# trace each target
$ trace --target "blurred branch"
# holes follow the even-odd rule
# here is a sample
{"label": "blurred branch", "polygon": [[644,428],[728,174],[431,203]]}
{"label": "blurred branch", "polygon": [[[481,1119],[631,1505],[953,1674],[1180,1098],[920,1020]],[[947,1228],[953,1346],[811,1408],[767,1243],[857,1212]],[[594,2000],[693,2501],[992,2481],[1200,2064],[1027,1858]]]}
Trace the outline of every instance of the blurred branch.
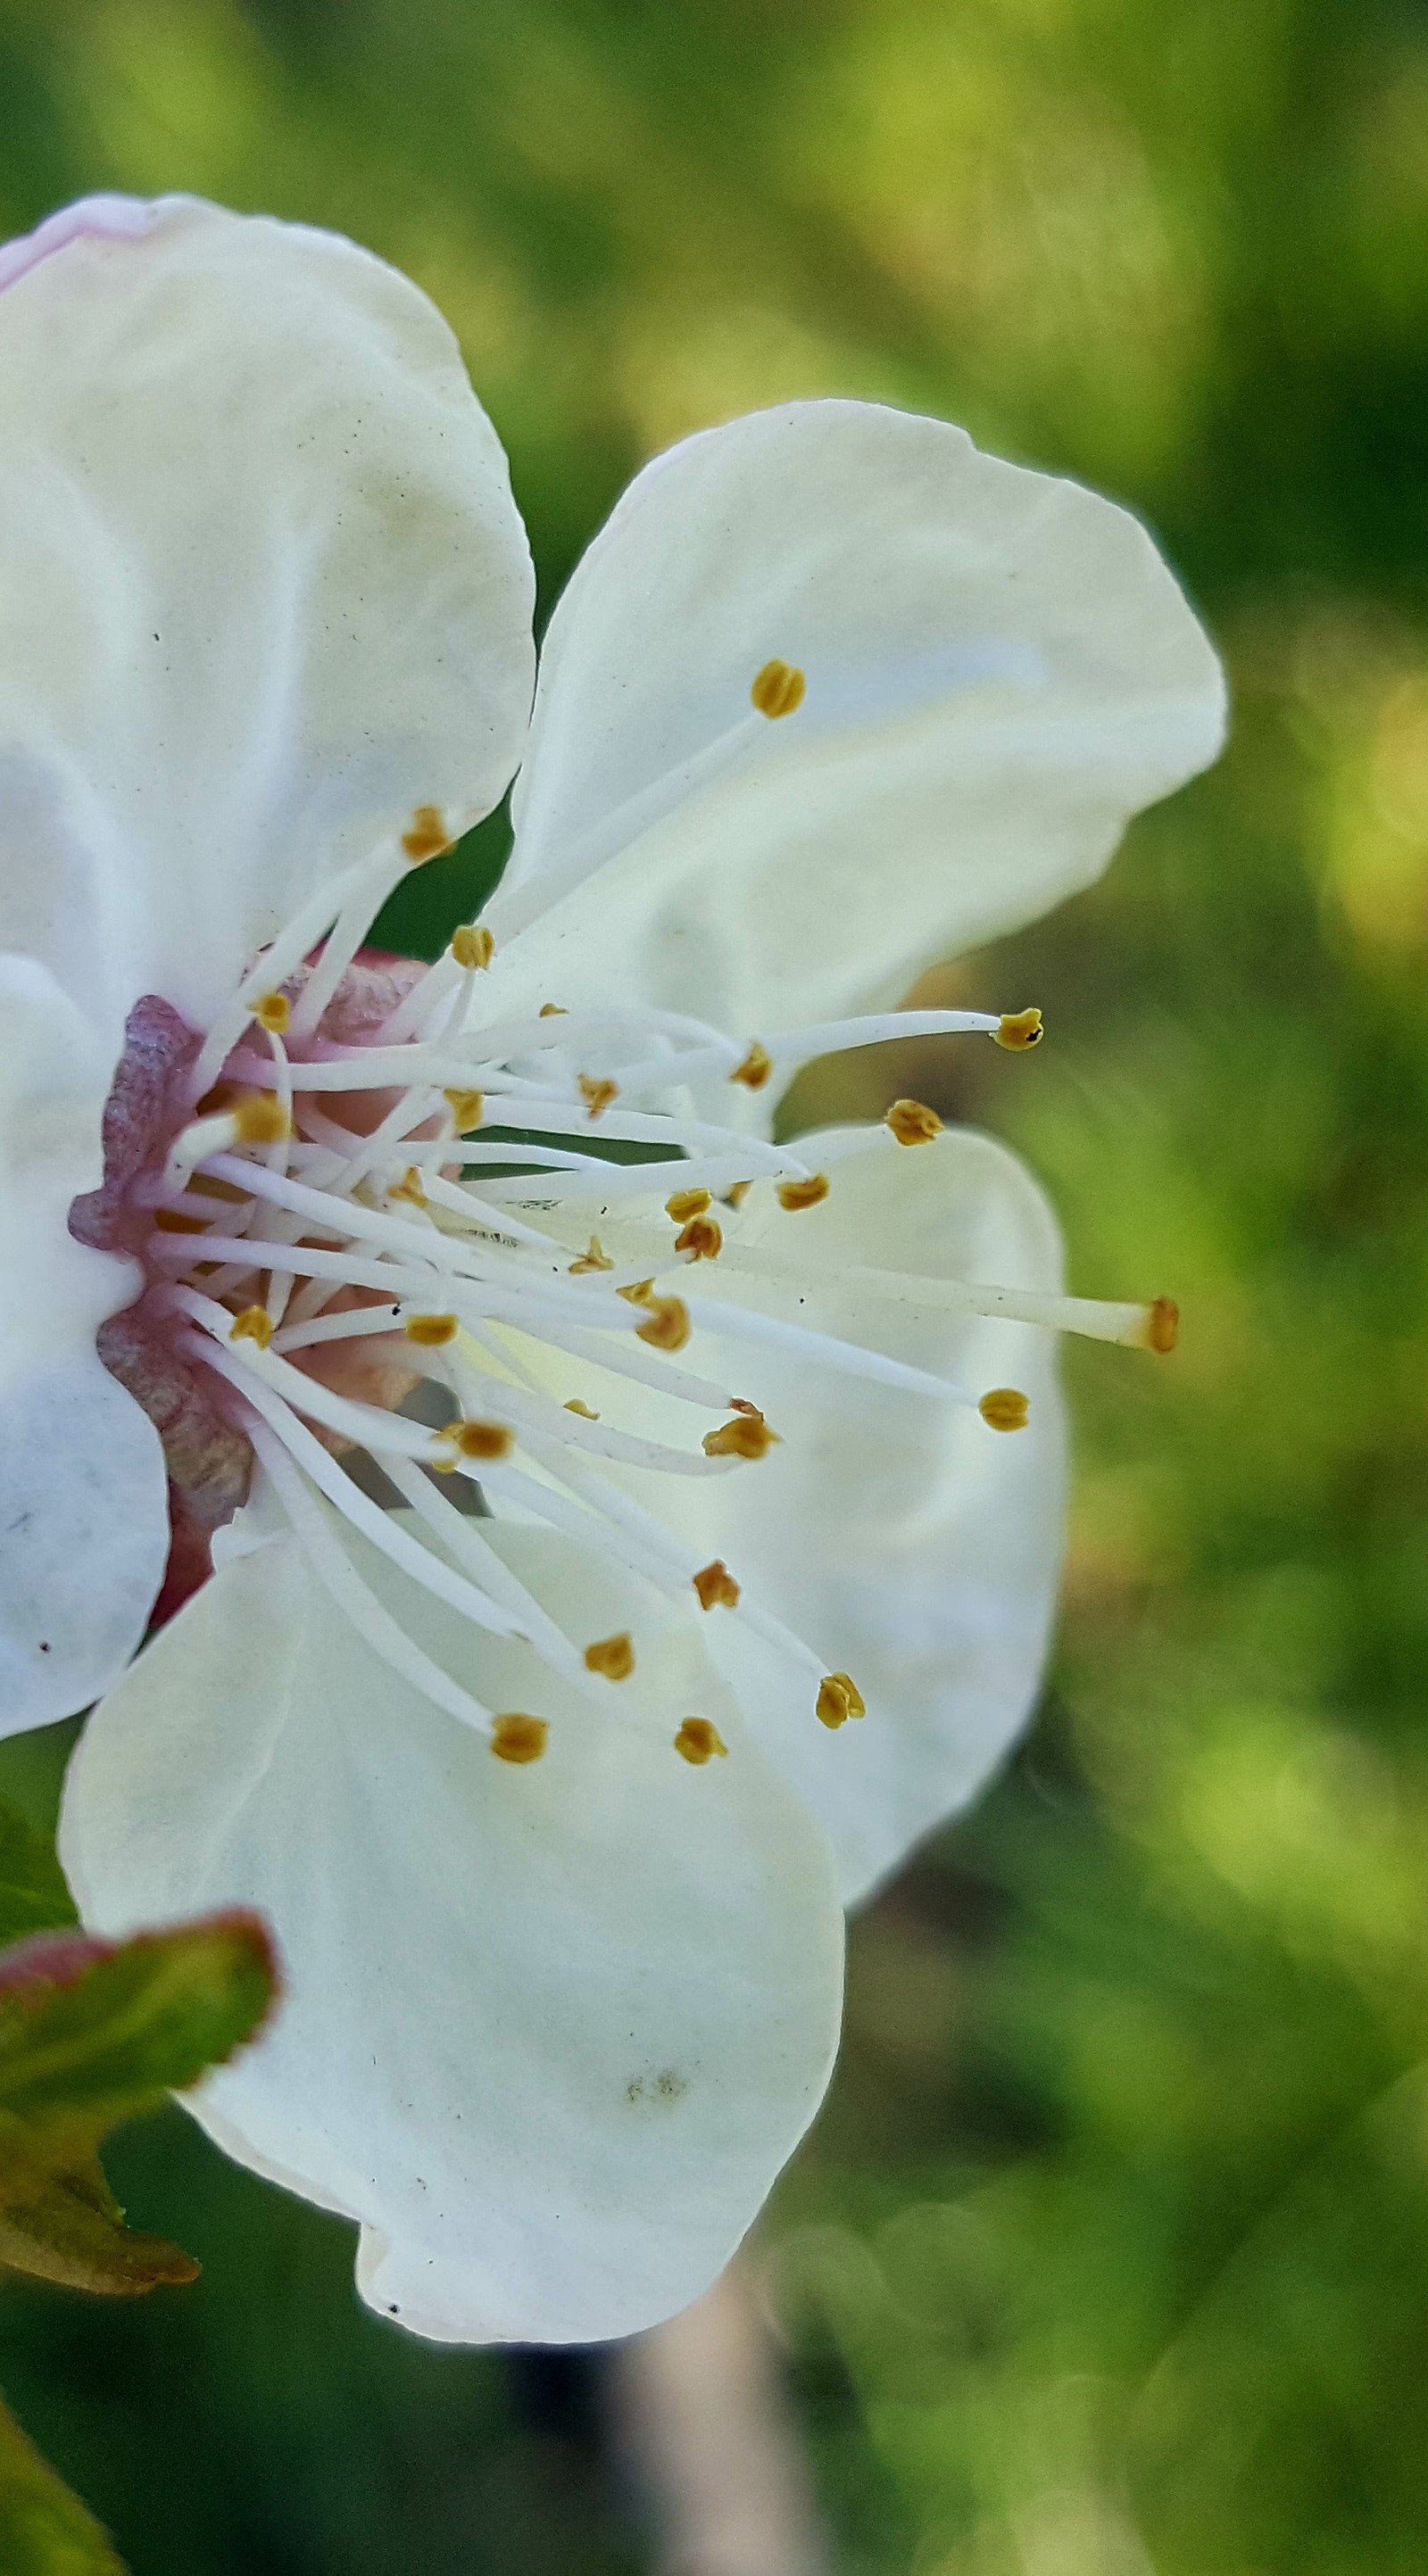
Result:
{"label": "blurred branch", "polygon": [[700,2301],[670,2322],[621,2346],[611,2357],[610,2383],[615,2439],[649,2499],[657,2530],[656,2576],[829,2576],[830,2567],[800,2436],[781,2379],[778,2358],[742,2267],[736,2262]]}

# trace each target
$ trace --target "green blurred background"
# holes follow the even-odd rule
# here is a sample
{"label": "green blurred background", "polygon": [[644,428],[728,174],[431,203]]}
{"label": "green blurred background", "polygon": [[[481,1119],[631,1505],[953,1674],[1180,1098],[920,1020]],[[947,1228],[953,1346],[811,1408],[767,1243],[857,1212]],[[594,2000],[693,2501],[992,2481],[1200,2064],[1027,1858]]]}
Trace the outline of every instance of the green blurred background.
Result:
{"label": "green blurred background", "polygon": [[[77,192],[181,188],[346,229],[414,274],[446,309],[509,450],[549,600],[631,469],[683,430],[783,397],[840,390],[948,414],[1002,453],[1067,470],[1131,502],[1159,532],[1231,660],[1237,729],[1221,769],[1135,829],[1105,885],[957,976],[978,1002],[1043,1005],[1053,1035],[1035,1059],[907,1056],[898,1081],[1006,1133],[1052,1187],[1084,1291],[1179,1295],[1185,1339],[1168,1364],[1086,1347],[1068,1353],[1080,1468],[1062,1642],[1039,1725],[983,1808],[923,1855],[854,1929],[847,2051],[832,2101],[761,2230],[754,2260],[787,2351],[837,2566],[848,2576],[1419,2576],[1428,2558],[1428,1474],[1425,1097],[1428,1086],[1428,21],[1398,0],[357,0],[0,0],[0,215],[11,232]],[[118,2142],[111,2168],[137,2222],[183,2237],[207,2266],[199,2288],[121,2311],[17,2287],[0,2296],[0,2378],[28,2427],[113,2527],[138,2576],[397,2576],[434,2569],[633,2576],[650,2553],[599,2448],[579,2373],[413,2345],[356,2308],[346,2230],[237,2174],[177,2114]],[[887,1061],[844,1069],[802,1113],[885,1104]],[[3,1785],[41,1804],[58,1747],[6,1748]]]}

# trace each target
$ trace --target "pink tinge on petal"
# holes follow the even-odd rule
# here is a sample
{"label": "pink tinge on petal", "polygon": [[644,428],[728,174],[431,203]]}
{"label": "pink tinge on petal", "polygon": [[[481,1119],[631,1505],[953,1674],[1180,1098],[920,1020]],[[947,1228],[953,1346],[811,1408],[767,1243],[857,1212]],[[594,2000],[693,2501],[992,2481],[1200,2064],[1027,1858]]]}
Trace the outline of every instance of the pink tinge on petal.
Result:
{"label": "pink tinge on petal", "polygon": [[12,284],[57,251],[79,238],[140,238],[152,228],[166,201],[149,201],[108,192],[85,198],[54,212],[30,233],[0,246],[0,291]]}

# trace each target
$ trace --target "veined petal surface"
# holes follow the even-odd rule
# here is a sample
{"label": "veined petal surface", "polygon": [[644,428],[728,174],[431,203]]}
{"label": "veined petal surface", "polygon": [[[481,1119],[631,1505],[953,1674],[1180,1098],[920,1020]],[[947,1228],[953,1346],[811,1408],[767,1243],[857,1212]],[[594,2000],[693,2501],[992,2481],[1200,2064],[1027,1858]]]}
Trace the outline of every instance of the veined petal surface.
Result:
{"label": "veined petal surface", "polygon": [[[1029,919],[1099,873],[1132,813],[1175,788],[1214,757],[1224,729],[1218,662],[1147,533],[1129,514],[1077,485],[984,456],[958,428],[871,404],[823,400],[762,412],[692,437],[645,467],[583,559],[553,617],[544,648],[529,753],[516,788],[516,850],[488,918],[497,932],[535,921],[497,971],[513,1002],[548,993],[568,1004],[620,985],[738,1030],[896,1000],[928,958],[980,943]],[[803,673],[807,689],[795,711],[771,720],[753,711],[751,684],[775,660]]]}
{"label": "veined petal surface", "polygon": [[[231,1900],[257,1905],[274,1924],[289,1991],[269,2036],[190,2099],[193,2112],[225,2148],[260,2171],[363,2223],[359,2284],[371,2305],[441,2340],[589,2340],[636,2330],[690,2302],[721,2269],[822,2096],[837,2039],[842,1924],[825,1840],[752,1743],[690,1620],[546,1534],[484,1522],[509,1564],[574,1635],[634,1630],[636,1675],[579,1697],[517,1644],[481,1638],[363,1552],[362,1572],[451,1671],[495,1708],[550,1718],[545,1757],[517,1768],[374,1661],[286,1539],[229,1559],[91,1718],[67,1784],[60,1848],[87,1921],[106,1931]],[[712,1717],[730,1751],[695,1770],[673,1751],[673,1730],[688,1713]]]}
{"label": "veined petal surface", "polygon": [[0,956],[0,1735],[72,1714],[108,1687],[138,1644],[163,1573],[168,1537],[165,1471],[158,1434],[132,1398],[102,1366],[95,1348],[96,1329],[135,1294],[133,1265],[74,1241],[67,1229],[73,1196],[99,1179],[99,1126],[110,1075],[109,1054],[46,970],[28,957]]}
{"label": "veined petal surface", "polygon": [[145,206],[113,197],[69,210],[0,259],[0,504],[0,942],[43,960],[117,1048],[127,1007],[148,988],[200,1021],[232,990],[245,962],[320,881],[430,804],[458,831],[496,803],[518,759],[532,690],[531,563],[498,441],[469,386],[454,337],[416,287],[342,238],[173,197]]}

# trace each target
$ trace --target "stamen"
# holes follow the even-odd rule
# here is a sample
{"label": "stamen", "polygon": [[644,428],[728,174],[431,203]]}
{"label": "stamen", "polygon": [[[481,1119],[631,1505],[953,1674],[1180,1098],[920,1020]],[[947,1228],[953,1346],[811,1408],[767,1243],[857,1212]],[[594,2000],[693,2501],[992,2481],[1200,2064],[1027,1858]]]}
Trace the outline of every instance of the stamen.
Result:
{"label": "stamen", "polygon": [[760,1460],[781,1437],[767,1425],[762,1414],[755,1409],[741,1408],[730,1421],[704,1435],[701,1445],[706,1457],[735,1457],[752,1461]]}
{"label": "stamen", "polygon": [[905,1098],[893,1103],[885,1114],[885,1124],[901,1146],[912,1146],[931,1141],[943,1130],[943,1121],[934,1110],[916,1101]]}
{"label": "stamen", "polygon": [[715,1220],[701,1216],[692,1218],[681,1230],[675,1241],[674,1251],[695,1260],[716,1258],[722,1249],[723,1239],[722,1229]]}
{"label": "stamen", "polygon": [[267,1426],[255,1422],[248,1433],[317,1579],[382,1661],[430,1701],[479,1733],[490,1733],[491,1714],[429,1658],[369,1590],[346,1555],[328,1521],[279,1441]]}
{"label": "stamen", "polygon": [[228,1337],[231,1343],[250,1338],[260,1349],[267,1350],[273,1338],[274,1326],[272,1318],[266,1308],[255,1304],[243,1309],[232,1322]]}
{"label": "stamen", "polygon": [[723,1560],[717,1559],[693,1575],[692,1582],[702,1609],[707,1612],[718,1606],[736,1608],[740,1598],[740,1586],[730,1575]]}
{"label": "stamen", "polygon": [[527,1765],[541,1758],[546,1750],[549,1728],[547,1722],[524,1713],[507,1713],[495,1718],[489,1748],[497,1758],[514,1765]]}
{"label": "stamen", "polygon": [[493,1462],[506,1458],[515,1444],[515,1434],[508,1425],[480,1418],[469,1418],[445,1426],[437,1436],[444,1441],[450,1441],[461,1456],[467,1460]]}
{"label": "stamen", "polygon": [[755,1040],[749,1047],[743,1059],[728,1076],[730,1081],[740,1083],[752,1091],[763,1088],[767,1084],[773,1069],[773,1060],[767,1050]]}
{"label": "stamen", "polygon": [[292,1122],[289,1114],[275,1094],[261,1093],[248,1096],[236,1103],[232,1114],[237,1142],[244,1145],[272,1145],[287,1141],[292,1133]]}
{"label": "stamen", "polygon": [[578,1399],[571,1399],[566,1401],[564,1409],[588,1421],[598,1422],[601,1418],[598,1412],[594,1411]]}
{"label": "stamen", "polygon": [[635,1668],[635,1656],[632,1636],[627,1632],[622,1632],[606,1639],[594,1642],[584,1650],[584,1661],[588,1670],[615,1683],[628,1678]]}
{"label": "stamen", "polygon": [[1039,1009],[1032,1007],[1019,1013],[1002,1015],[993,1034],[994,1042],[1010,1051],[1026,1051],[1040,1043],[1044,1033],[1042,1014]]}
{"label": "stamen", "polygon": [[711,1721],[697,1717],[689,1717],[682,1722],[674,1739],[674,1748],[691,1765],[702,1766],[715,1756],[727,1756],[728,1748]]}
{"label": "stamen", "polygon": [[620,1287],[615,1293],[629,1303],[642,1306],[650,1302],[654,1286],[654,1278],[648,1278]]}
{"label": "stamen", "polygon": [[462,925],[454,932],[450,945],[451,953],[457,965],[466,971],[477,971],[489,968],[495,949],[494,937],[485,925]]}
{"label": "stamen", "polygon": [[797,1212],[813,1207],[827,1198],[831,1185],[827,1175],[819,1173],[802,1180],[788,1180],[778,1184],[776,1193],[780,1204],[786,1211]]}
{"label": "stamen", "polygon": [[442,1095],[450,1107],[455,1133],[459,1136],[464,1136],[481,1126],[484,1106],[482,1091],[474,1089],[446,1088]]}
{"label": "stamen", "polygon": [[751,701],[758,712],[771,720],[780,719],[797,710],[805,697],[806,683],[804,672],[775,657],[761,668],[751,687]]}
{"label": "stamen", "polygon": [[453,1313],[419,1314],[408,1316],[403,1327],[406,1338],[420,1348],[437,1349],[447,1346],[456,1339],[460,1329],[459,1318]]}
{"label": "stamen", "polygon": [[615,1266],[614,1262],[604,1254],[599,1238],[592,1234],[585,1254],[568,1265],[569,1275],[575,1276],[612,1271]]}
{"label": "stamen", "polygon": [[637,1338],[662,1351],[672,1354],[683,1348],[690,1338],[690,1321],[687,1307],[679,1297],[646,1297],[644,1318],[635,1328]]}
{"label": "stamen", "polygon": [[539,1017],[543,1019],[559,1016],[569,1016],[569,1011],[564,1007],[550,1000],[540,1006]]}
{"label": "stamen", "polygon": [[1179,1331],[1179,1308],[1173,1299],[1162,1297],[1154,1300],[1147,1309],[1144,1336],[1144,1346],[1161,1355],[1169,1354],[1177,1346]]}
{"label": "stamen", "polygon": [[705,1213],[711,1205],[711,1194],[707,1188],[692,1188],[672,1193],[665,1201],[665,1213],[678,1225]]}
{"label": "stamen", "polygon": [[618,1087],[614,1081],[581,1074],[577,1078],[577,1084],[591,1121],[598,1119],[618,1095]]}
{"label": "stamen", "polygon": [[839,1729],[849,1718],[858,1719],[866,1714],[865,1702],[846,1671],[825,1676],[820,1685],[815,1712],[823,1724],[831,1730]]}
{"label": "stamen", "polygon": [[270,991],[262,996],[252,1007],[251,1016],[268,1034],[281,1036],[288,1030],[291,1017],[291,1004],[288,996],[280,991]]}
{"label": "stamen", "polygon": [[998,1432],[1012,1432],[1026,1427],[1029,1417],[1029,1400],[1023,1392],[1009,1388],[989,1390],[979,1401],[978,1410],[989,1427]]}

